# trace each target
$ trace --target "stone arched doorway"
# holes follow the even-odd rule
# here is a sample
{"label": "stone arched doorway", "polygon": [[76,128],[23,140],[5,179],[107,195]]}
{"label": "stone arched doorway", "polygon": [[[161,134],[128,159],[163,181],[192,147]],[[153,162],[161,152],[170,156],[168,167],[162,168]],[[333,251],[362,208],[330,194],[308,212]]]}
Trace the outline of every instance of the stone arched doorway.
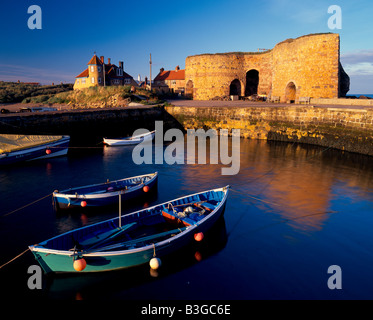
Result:
{"label": "stone arched doorway", "polygon": [[259,77],[259,71],[252,69],[253,70],[249,70],[246,74],[246,79],[245,96],[247,97],[258,93]]}
{"label": "stone arched doorway", "polygon": [[236,79],[232,81],[230,85],[230,91],[229,95],[241,96],[241,84],[239,80],[237,79]]}
{"label": "stone arched doorway", "polygon": [[186,85],[186,87],[185,94],[187,98],[193,99],[193,92],[194,88],[193,81],[191,80],[189,80]]}
{"label": "stone arched doorway", "polygon": [[287,86],[286,85],[285,94],[285,101],[291,103],[295,103],[296,97],[296,84],[295,86],[294,82],[289,82]]}

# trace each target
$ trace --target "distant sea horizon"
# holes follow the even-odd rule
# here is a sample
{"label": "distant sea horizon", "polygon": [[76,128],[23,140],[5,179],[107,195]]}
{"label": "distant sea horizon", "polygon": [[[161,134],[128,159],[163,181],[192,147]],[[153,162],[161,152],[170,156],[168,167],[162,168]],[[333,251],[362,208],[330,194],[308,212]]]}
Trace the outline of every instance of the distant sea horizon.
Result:
{"label": "distant sea horizon", "polygon": [[373,98],[373,94],[362,94],[358,93],[354,94],[356,93],[350,93],[352,94],[347,94],[347,97],[354,96],[358,97],[363,96],[370,97],[368,98]]}

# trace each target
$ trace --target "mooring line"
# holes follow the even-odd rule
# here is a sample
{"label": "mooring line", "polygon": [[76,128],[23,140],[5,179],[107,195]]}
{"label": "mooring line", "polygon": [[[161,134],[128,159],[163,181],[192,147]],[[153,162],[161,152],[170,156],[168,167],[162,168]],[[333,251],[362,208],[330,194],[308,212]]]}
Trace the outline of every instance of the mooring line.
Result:
{"label": "mooring line", "polygon": [[4,264],[0,266],[0,270],[1,269],[5,266],[12,262],[23,255],[24,254],[30,249],[28,248],[20,254],[15,257]]}
{"label": "mooring line", "polygon": [[51,193],[47,195],[30,203],[23,206],[10,212],[0,216],[1,217],[5,217],[16,212],[21,210],[42,200],[52,195],[54,193]]}

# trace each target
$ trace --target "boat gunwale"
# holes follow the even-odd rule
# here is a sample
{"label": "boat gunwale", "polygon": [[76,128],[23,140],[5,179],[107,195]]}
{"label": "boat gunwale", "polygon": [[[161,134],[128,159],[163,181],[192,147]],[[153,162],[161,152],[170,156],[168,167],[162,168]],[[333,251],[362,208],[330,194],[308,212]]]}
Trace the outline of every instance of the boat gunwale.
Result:
{"label": "boat gunwale", "polygon": [[108,142],[112,143],[119,142],[131,141],[136,142],[141,142],[141,138],[151,135],[155,134],[156,130],[150,132],[134,136],[121,138],[103,138],[103,142],[108,144]]}
{"label": "boat gunwale", "polygon": [[[212,212],[204,218],[196,222],[196,224],[188,226],[185,230],[174,236],[159,242],[137,248],[122,250],[113,252],[109,251],[86,253],[83,250],[74,252],[70,250],[62,250],[50,249],[43,247],[43,243],[47,243],[49,241],[77,231],[107,222],[117,220],[120,218],[118,217],[95,223],[90,225],[75,229],[69,231],[46,240],[38,244],[29,246],[30,251],[51,254],[72,256],[76,255],[90,257],[99,257],[123,255],[139,252],[146,251],[150,249],[154,250],[157,247],[161,247],[170,243],[199,227],[203,223],[215,215],[221,208],[226,201],[228,196],[230,186],[229,185],[219,188],[207,190],[205,191],[189,195],[175,199],[143,209],[121,216],[121,217],[134,215],[146,210],[150,211],[150,210],[170,203],[176,201],[208,192],[216,192],[220,191],[224,192],[224,196],[220,202]],[[155,215],[160,213],[156,213]]]}
{"label": "boat gunwale", "polygon": [[152,176],[150,180],[143,184],[148,184],[155,180],[158,176],[158,172],[157,172],[137,176],[126,178],[121,179],[107,182],[78,187],[71,188],[56,192],[53,192],[53,197],[73,198],[75,199],[106,198],[111,196],[115,196],[119,194],[123,194],[135,191],[141,188],[142,184],[139,184],[127,190],[122,190],[110,192],[106,192],[101,194],[93,194],[89,193],[85,194],[69,194],[65,192],[69,192],[85,188],[93,187],[102,186],[106,184],[117,182],[144,177],[148,176]]}

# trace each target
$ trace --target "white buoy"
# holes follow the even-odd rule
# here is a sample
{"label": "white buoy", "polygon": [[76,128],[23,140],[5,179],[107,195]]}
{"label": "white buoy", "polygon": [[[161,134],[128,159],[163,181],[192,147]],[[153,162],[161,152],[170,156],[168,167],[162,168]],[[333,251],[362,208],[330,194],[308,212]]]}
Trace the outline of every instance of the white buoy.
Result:
{"label": "white buoy", "polygon": [[151,259],[149,263],[151,268],[154,270],[157,270],[161,265],[161,260],[158,258],[155,257]]}

